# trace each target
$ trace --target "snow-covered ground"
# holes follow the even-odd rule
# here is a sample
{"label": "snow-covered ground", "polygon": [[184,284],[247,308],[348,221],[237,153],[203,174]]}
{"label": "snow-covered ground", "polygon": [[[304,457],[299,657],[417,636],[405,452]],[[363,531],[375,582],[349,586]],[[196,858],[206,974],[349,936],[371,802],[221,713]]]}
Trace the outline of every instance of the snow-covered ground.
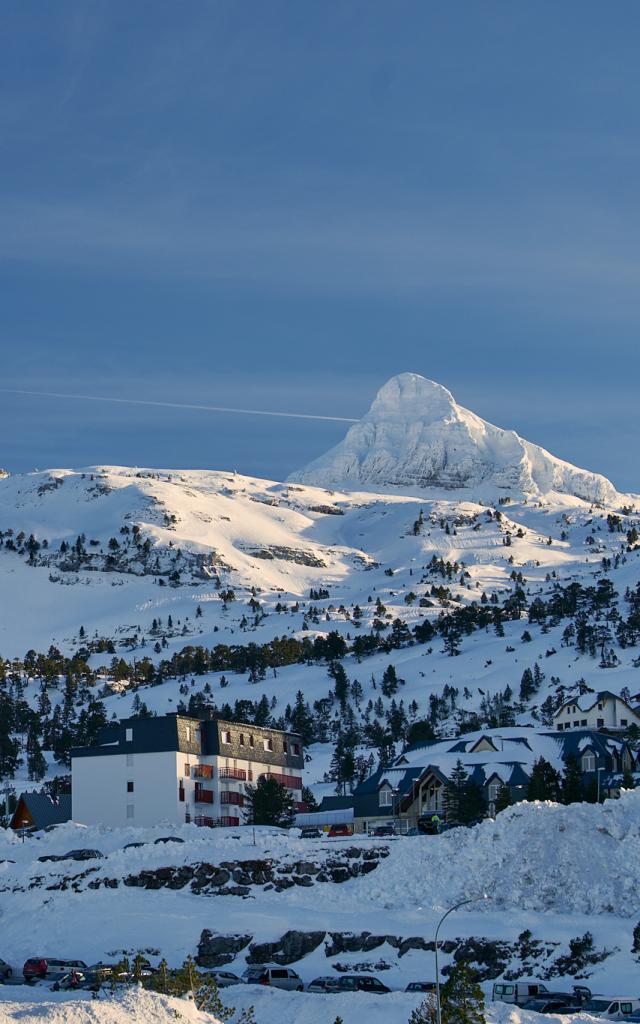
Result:
{"label": "snow-covered ground", "polygon": [[[547,948],[525,964],[533,977],[545,978],[568,949],[570,940],[591,932],[595,951],[608,953],[600,962],[577,968],[554,982],[563,990],[574,980],[585,979],[594,992],[640,994],[640,965],[632,951],[633,930],[640,917],[640,792],[600,805],[523,804],[510,809],[472,829],[458,829],[438,837],[399,838],[388,842],[389,854],[372,873],[339,884],[327,882],[280,892],[254,885],[247,897],[195,895],[190,888],[149,890],[123,885],[126,876],[163,867],[271,858],[280,865],[301,860],[323,862],[347,846],[372,847],[372,839],[302,841],[293,834],[264,829],[251,828],[205,832],[194,827],[113,830],[69,824],[23,842],[8,832],[0,835],[0,956],[11,963],[17,976],[26,957],[51,955],[97,962],[145,951],[155,963],[164,955],[172,967],[195,954],[203,928],[222,935],[249,934],[255,943],[274,942],[289,930],[326,932],[325,940],[292,965],[307,985],[314,977],[367,964],[393,991],[402,990],[409,981],[434,979],[433,951],[414,948],[401,952],[388,938],[370,952],[331,952],[332,932],[432,940],[442,910],[467,897],[481,897],[449,918],[441,939],[485,938],[517,946],[518,935],[527,930]],[[39,857],[80,847],[100,850],[104,859],[84,862],[40,862]],[[227,967],[240,975],[247,963],[248,944]],[[185,842],[154,845],[155,838],[174,834]],[[508,954],[508,969],[524,969],[518,953]],[[117,880],[117,888],[89,887],[104,878]],[[123,849],[130,842],[144,842],[142,847]],[[451,954],[442,953],[442,964],[451,962]]]}

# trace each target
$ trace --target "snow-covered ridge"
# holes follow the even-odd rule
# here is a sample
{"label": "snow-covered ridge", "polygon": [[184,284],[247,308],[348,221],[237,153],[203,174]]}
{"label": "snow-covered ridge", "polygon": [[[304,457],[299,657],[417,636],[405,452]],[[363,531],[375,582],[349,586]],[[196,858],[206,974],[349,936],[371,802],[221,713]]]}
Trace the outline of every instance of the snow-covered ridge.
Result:
{"label": "snow-covered ridge", "polygon": [[344,440],[324,455],[291,476],[290,480],[313,485],[367,488],[396,487],[461,489],[495,488],[523,494],[539,495],[556,492],[606,504],[620,504],[623,499],[611,482],[602,475],[578,468],[553,456],[544,449],[521,438],[516,432],[494,426],[458,404],[446,387],[414,373],[404,373],[390,379],[380,390],[367,414],[349,430]]}

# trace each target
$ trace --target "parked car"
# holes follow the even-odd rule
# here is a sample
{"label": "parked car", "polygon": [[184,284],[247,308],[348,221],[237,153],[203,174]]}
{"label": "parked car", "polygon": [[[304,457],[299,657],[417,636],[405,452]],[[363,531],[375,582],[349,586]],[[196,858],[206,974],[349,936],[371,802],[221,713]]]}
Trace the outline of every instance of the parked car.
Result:
{"label": "parked car", "polygon": [[83,961],[77,960],[65,960],[54,958],[33,957],[27,960],[24,965],[23,970],[23,975],[26,981],[30,981],[43,978],[54,979],[58,979],[72,970],[82,971],[83,973],[87,971],[87,966]]}
{"label": "parked car", "polygon": [[362,991],[376,993],[389,993],[391,990],[376,978],[369,975],[361,975],[342,975],[338,980],[338,986],[337,991],[341,992],[352,991]]}
{"label": "parked car", "polygon": [[436,982],[410,982],[406,987],[405,992],[413,992],[432,993],[436,992]]}
{"label": "parked car", "polygon": [[395,827],[389,823],[379,824],[374,826],[370,829],[368,834],[376,837],[389,836],[395,836],[396,832]]}
{"label": "parked car", "polygon": [[10,965],[6,962],[0,958],[0,981],[4,982],[3,981],[8,978],[12,977],[12,969]]}
{"label": "parked car", "polygon": [[289,990],[303,991],[304,987],[301,979],[297,973],[290,968],[276,966],[254,965],[243,972],[243,976],[247,982]]}
{"label": "parked car", "polygon": [[324,976],[314,979],[307,987],[307,992],[330,993],[338,992],[338,978],[334,976]]}
{"label": "parked car", "polygon": [[516,981],[518,982],[500,983],[494,983],[492,993],[492,1000],[516,1004],[522,1006],[526,1002],[542,993],[546,998],[549,994],[549,991],[543,983],[536,981]]}
{"label": "parked car", "polygon": [[139,841],[134,841],[136,842],[131,842],[124,845],[123,849],[125,850],[135,848],[140,848],[147,844],[143,842]]}
{"label": "parked car", "polygon": [[224,988],[239,984],[241,984],[241,979],[235,974],[233,972],[221,970],[214,970],[207,973],[214,980],[218,988]]}
{"label": "parked car", "polygon": [[37,858],[39,862],[57,862],[71,859],[75,861],[84,861],[92,859],[103,859],[104,855],[99,850],[83,849],[69,851],[65,854],[57,855],[52,854],[48,855],[44,855]]}
{"label": "parked car", "polygon": [[170,836],[168,837],[160,837],[154,840],[154,844],[168,843],[172,842],[181,844],[185,842],[183,838]]}
{"label": "parked car", "polygon": [[578,1005],[573,1006],[573,1000],[569,997],[566,998],[561,995],[552,994],[549,998],[536,998],[528,1000],[522,1008],[533,1012],[544,1014],[550,1013],[551,1014],[559,1013],[566,1014],[581,1012],[582,1007]]}
{"label": "parked car", "polygon": [[633,1015],[640,1015],[640,998],[626,997],[595,996],[584,1004],[582,1010],[592,1016],[605,1018],[609,1020],[627,1020]]}
{"label": "parked car", "polygon": [[74,970],[66,973],[55,982],[51,988],[55,991],[60,991],[74,990],[79,988],[86,984],[87,978],[83,972]]}
{"label": "parked car", "polygon": [[303,827],[301,830],[301,839],[316,839],[321,838],[322,834],[318,828],[314,827]]}
{"label": "parked car", "polygon": [[331,825],[328,834],[329,837],[351,836],[353,833],[352,827],[344,823],[342,824],[335,824]]}

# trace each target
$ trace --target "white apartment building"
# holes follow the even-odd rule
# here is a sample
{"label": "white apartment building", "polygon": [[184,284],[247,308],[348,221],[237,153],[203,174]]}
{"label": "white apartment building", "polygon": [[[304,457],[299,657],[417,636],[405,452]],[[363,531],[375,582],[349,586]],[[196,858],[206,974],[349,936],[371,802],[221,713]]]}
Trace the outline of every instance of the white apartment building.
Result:
{"label": "white apartment building", "polygon": [[72,782],[72,819],[78,823],[146,827],[161,823],[236,826],[247,820],[246,784],[255,784],[262,775],[273,777],[291,792],[298,811],[306,809],[302,799],[304,757],[300,735],[215,719],[201,720],[177,713],[159,717],[127,719],[101,730],[97,747],[71,750]]}
{"label": "white apartment building", "polygon": [[608,691],[602,691],[598,693],[590,693],[572,699],[562,704],[553,717],[553,724],[557,731],[572,729],[587,729],[594,730],[603,729],[624,731],[634,724],[640,727],[640,716],[623,698]]}

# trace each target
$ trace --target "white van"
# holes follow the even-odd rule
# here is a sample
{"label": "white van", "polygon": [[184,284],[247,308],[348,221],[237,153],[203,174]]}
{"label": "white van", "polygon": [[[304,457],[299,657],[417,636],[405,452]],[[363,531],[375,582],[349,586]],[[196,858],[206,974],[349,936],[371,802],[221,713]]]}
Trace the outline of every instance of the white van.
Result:
{"label": "white van", "polygon": [[537,981],[519,981],[514,982],[494,983],[493,988],[492,997],[493,1001],[500,1001],[513,1004],[522,1005],[530,999],[546,993],[549,991],[544,983]]}
{"label": "white van", "polygon": [[608,1020],[623,1020],[633,1014],[640,1013],[640,998],[601,996],[597,995],[583,1005],[582,1010],[591,1016],[604,1018]]}

